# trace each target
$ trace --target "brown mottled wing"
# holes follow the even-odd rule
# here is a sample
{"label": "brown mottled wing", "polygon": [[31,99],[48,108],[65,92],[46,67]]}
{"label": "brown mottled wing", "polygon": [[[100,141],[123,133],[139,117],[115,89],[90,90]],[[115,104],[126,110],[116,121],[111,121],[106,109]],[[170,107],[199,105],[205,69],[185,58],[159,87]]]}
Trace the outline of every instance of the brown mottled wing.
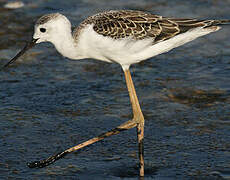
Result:
{"label": "brown mottled wing", "polygon": [[174,36],[187,31],[194,28],[198,27],[202,27],[207,25],[208,21],[202,21],[194,19],[180,19],[166,18],[148,13],[143,12],[139,11],[129,11],[126,10],[122,11],[111,11],[95,15],[87,19],[88,23],[94,23],[93,29],[99,34],[104,36],[108,36],[112,38],[117,39],[128,37],[139,40],[147,38],[152,38],[154,43],[168,39]]}
{"label": "brown mottled wing", "polygon": [[143,39],[147,37],[151,37],[154,38],[161,33],[161,28],[157,22],[160,17],[155,15],[149,14],[143,12],[137,11],[111,11],[106,13],[101,14],[101,16],[95,19],[94,25],[93,29],[99,34],[103,35],[104,36],[109,36],[115,39],[118,39],[127,37],[131,37],[135,39]]}
{"label": "brown mottled wing", "polygon": [[[162,28],[160,35],[158,35],[155,39],[156,42],[168,39],[174,36],[179,34],[184,33],[192,29],[199,27],[207,27],[211,25],[211,21],[208,20],[206,21],[194,19],[183,19],[165,18],[161,18],[163,19],[158,21],[158,22]],[[178,31],[174,33],[172,30],[172,25],[170,24],[173,24],[175,29],[179,30]],[[171,27],[168,26],[170,25]]]}

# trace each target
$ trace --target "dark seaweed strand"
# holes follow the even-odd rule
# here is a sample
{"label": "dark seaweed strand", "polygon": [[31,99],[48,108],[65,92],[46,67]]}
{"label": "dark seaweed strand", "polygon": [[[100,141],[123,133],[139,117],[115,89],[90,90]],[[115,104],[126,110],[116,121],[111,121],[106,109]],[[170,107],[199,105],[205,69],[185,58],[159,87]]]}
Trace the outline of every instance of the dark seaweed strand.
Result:
{"label": "dark seaweed strand", "polygon": [[47,166],[62,158],[69,153],[68,151],[64,151],[62,152],[61,152],[49,157],[49,158],[43,160],[31,162],[26,164],[28,165],[27,166],[30,168],[42,168]]}

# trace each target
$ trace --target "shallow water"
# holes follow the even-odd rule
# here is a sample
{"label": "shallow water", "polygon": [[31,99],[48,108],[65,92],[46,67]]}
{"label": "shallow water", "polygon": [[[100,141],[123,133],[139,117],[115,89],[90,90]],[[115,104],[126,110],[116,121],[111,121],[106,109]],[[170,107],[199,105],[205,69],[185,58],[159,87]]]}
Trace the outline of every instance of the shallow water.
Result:
{"label": "shallow water", "polygon": [[[45,168],[39,169],[30,169],[26,166],[27,162],[42,159],[110,129],[131,118],[132,114],[123,74],[118,64],[109,64],[93,60],[69,61],[58,54],[51,44],[41,44],[32,49],[16,63],[7,70],[0,72],[0,145],[1,149],[0,158],[0,179],[88,179],[92,180],[107,179],[138,179],[136,133],[135,129],[127,131],[86,148],[77,153],[73,153]],[[133,78],[146,121],[145,134],[145,141],[146,179],[209,179],[226,179],[230,177],[230,145],[229,141],[230,133],[230,85],[229,81],[230,59],[230,27],[226,26],[221,30],[169,52],[132,66]],[[13,10],[9,10],[2,8],[6,1],[0,0],[0,65],[3,65],[20,50],[31,37],[33,29],[33,24],[37,18],[44,14],[58,11],[67,15],[75,26],[86,17],[100,11],[111,9],[135,9],[148,11],[165,16],[207,18],[229,18],[230,1],[208,0],[185,1],[179,0],[171,1],[135,0],[117,1],[93,0],[70,1],[53,0],[25,1],[25,7]]]}

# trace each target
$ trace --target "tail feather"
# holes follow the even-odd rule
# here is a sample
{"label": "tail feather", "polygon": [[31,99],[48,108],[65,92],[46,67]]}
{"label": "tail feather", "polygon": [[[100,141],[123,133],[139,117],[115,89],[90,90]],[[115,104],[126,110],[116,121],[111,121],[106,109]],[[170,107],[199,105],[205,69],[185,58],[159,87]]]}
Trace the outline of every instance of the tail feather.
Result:
{"label": "tail feather", "polygon": [[214,26],[219,25],[228,25],[229,24],[230,26],[230,20],[228,19],[225,19],[221,20],[209,20],[204,23],[207,23],[206,27]]}

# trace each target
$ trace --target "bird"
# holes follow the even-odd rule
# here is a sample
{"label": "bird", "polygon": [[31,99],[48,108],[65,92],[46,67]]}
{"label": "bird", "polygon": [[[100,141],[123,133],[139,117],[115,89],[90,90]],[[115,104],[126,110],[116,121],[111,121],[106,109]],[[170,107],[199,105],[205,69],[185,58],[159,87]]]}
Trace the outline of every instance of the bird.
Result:
{"label": "bird", "polygon": [[13,58],[8,63],[3,66],[4,69],[14,62],[28,50],[37,44],[44,42],[51,42],[60,54],[70,59],[77,60],[89,58],[111,63],[116,63],[120,65],[124,73],[133,113],[133,118],[110,130],[86,141],[40,161],[31,162],[27,164],[30,168],[40,167],[45,167],[63,157],[67,154],[80,149],[103,139],[129,129],[136,127],[137,131],[138,152],[139,162],[139,176],[144,178],[144,116],[142,112],[131,75],[130,70],[130,65],[146,60],[180,46],[197,38],[219,30],[223,24],[228,24],[230,20],[226,19],[218,20],[211,19],[201,20],[194,18],[169,18],[147,12],[135,10],[110,10],[93,15],[85,19],[76,27],[72,29],[70,21],[63,15],[59,13],[52,13],[41,16],[36,22],[34,28],[34,32],[32,40]]}

